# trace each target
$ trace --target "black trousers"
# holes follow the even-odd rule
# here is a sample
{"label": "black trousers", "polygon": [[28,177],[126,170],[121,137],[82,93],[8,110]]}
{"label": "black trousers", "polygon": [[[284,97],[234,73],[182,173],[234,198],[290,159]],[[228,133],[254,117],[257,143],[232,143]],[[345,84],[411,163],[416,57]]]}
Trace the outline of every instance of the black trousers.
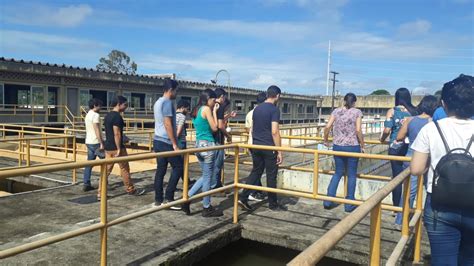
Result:
{"label": "black trousers", "polygon": [[[276,188],[277,181],[278,165],[276,164],[277,160],[277,151],[271,151],[253,150],[251,151],[253,162],[253,167],[251,172],[248,178],[246,183],[250,185],[257,185],[261,178],[265,169],[266,172],[267,182],[267,186],[271,188]],[[277,206],[277,195],[274,193],[268,193],[269,206]],[[244,189],[240,196],[240,200],[247,201],[248,197],[253,190]]]}

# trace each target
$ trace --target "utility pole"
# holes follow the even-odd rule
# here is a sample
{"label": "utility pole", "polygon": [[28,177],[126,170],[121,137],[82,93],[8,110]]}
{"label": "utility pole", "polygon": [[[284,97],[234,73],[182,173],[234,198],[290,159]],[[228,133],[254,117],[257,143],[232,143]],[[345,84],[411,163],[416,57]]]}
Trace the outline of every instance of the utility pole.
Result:
{"label": "utility pole", "polygon": [[330,95],[329,94],[329,86],[330,76],[331,60],[331,41],[329,41],[328,51],[328,55],[327,70],[327,77],[326,92],[326,96]]}
{"label": "utility pole", "polygon": [[331,110],[334,110],[335,94],[335,83],[339,81],[337,80],[336,79],[336,75],[340,74],[339,73],[334,71],[329,72],[332,74],[333,74],[333,78],[330,80],[333,82],[332,93],[332,99]]}

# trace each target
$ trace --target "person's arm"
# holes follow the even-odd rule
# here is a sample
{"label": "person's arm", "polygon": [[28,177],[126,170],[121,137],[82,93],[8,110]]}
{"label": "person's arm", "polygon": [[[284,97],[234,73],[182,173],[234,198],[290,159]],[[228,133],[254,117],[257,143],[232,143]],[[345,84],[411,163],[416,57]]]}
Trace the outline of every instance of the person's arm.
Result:
{"label": "person's arm", "polygon": [[356,133],[360,146],[362,152],[365,153],[365,146],[364,139],[362,131],[362,113],[356,120]]}
{"label": "person's arm", "polygon": [[329,140],[329,134],[333,126],[335,119],[335,117],[332,113],[330,117],[330,118],[327,124],[324,129],[324,134],[323,141],[325,146],[330,146]]}
{"label": "person's arm", "polygon": [[391,122],[394,113],[393,109],[389,109],[387,112],[386,116],[386,120],[384,124],[385,125],[384,128],[383,132],[380,138],[381,143],[382,142],[385,142],[386,138],[390,135],[392,127],[387,126],[391,124],[386,122],[390,120]]}
{"label": "person's arm", "polygon": [[408,126],[412,119],[411,118],[407,118],[405,122],[404,122],[399,130],[399,131],[396,138],[397,141],[400,142],[404,141],[407,136],[408,132]]}
{"label": "person's arm", "polygon": [[176,139],[172,121],[173,117],[169,116],[165,116],[164,119],[164,126],[168,136],[172,144],[174,151],[179,150],[179,148],[177,144],[177,140]]}
{"label": "person's arm", "polygon": [[202,117],[206,119],[208,122],[210,127],[213,132],[217,132],[218,129],[215,118],[212,113],[209,107],[205,106],[207,107],[204,107],[201,113]]}
{"label": "person's arm", "polygon": [[104,149],[104,144],[102,136],[102,132],[100,127],[100,123],[93,123],[93,127],[96,135],[98,139],[100,144],[100,148],[101,150]]}
{"label": "person's arm", "polygon": [[427,169],[427,165],[429,156],[429,153],[423,153],[418,151],[414,151],[410,165],[410,170],[412,175],[414,175],[418,176],[424,174],[425,170]]}
{"label": "person's arm", "polygon": [[[279,127],[279,122],[272,121],[274,122],[271,123],[272,127],[272,137],[275,144],[275,146],[280,147],[281,145],[281,139]],[[282,153],[281,151],[278,151],[277,158],[277,165],[281,164],[283,162]]]}
{"label": "person's arm", "polygon": [[120,128],[118,126],[114,125],[113,127],[114,137],[114,141],[117,148],[117,151],[114,157],[118,157],[120,154],[121,147],[122,141],[122,136]]}

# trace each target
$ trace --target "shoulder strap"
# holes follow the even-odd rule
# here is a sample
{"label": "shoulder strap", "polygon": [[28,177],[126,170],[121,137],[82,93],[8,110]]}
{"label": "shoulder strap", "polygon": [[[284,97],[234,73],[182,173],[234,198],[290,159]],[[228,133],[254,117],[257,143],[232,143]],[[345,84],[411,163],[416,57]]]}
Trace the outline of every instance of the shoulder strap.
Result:
{"label": "shoulder strap", "polygon": [[471,137],[470,142],[469,142],[467,147],[466,148],[466,153],[468,153],[472,144],[474,141],[474,133]]}
{"label": "shoulder strap", "polygon": [[451,152],[450,151],[450,149],[447,142],[445,138],[437,121],[434,121],[435,124],[438,131],[440,135],[444,145],[447,153]]}

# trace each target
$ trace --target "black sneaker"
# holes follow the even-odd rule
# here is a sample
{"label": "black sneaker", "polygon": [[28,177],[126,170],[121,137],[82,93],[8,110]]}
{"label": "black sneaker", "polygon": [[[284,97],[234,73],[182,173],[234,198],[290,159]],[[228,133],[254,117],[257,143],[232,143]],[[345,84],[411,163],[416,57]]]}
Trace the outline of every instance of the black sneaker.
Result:
{"label": "black sneaker", "polygon": [[159,201],[155,201],[154,206],[158,206],[157,207],[162,205],[163,203]]}
{"label": "black sneaker", "polygon": [[336,204],[333,203],[328,206],[324,205],[323,204],[324,208],[324,209],[329,210],[333,209],[339,206],[340,205]]}
{"label": "black sneaker", "polygon": [[181,210],[183,210],[184,211],[186,215],[191,215],[190,206],[191,203],[189,202],[185,202],[187,203],[183,203],[181,206]]}
{"label": "black sneaker", "polygon": [[128,193],[128,195],[136,196],[140,196],[144,194],[145,194],[146,190],[141,188],[138,188],[134,190],[133,191]]}
{"label": "black sneaker", "polygon": [[97,189],[93,187],[94,186],[88,185],[84,185],[83,187],[83,191],[86,192],[91,191]]}
{"label": "black sneaker", "polygon": [[264,200],[265,200],[265,196],[263,194],[259,193],[254,193],[249,196],[249,201],[253,201],[260,202]]}
{"label": "black sneaker", "polygon": [[218,217],[223,216],[223,212],[220,210],[215,208],[211,206],[207,208],[203,208],[202,215],[202,217]]}
{"label": "black sneaker", "polygon": [[[176,205],[171,207],[168,209],[175,210],[181,210],[181,207],[180,206],[176,206]],[[168,204],[172,201],[166,200],[165,200],[163,204],[163,205]]]}
{"label": "black sneaker", "polygon": [[253,209],[251,205],[249,205],[248,201],[244,200],[239,200],[238,203],[242,208],[248,211],[254,210]]}
{"label": "black sneaker", "polygon": [[276,204],[278,205],[270,206],[269,208],[270,210],[275,211],[286,211],[288,210],[287,207],[284,206],[284,205]]}

